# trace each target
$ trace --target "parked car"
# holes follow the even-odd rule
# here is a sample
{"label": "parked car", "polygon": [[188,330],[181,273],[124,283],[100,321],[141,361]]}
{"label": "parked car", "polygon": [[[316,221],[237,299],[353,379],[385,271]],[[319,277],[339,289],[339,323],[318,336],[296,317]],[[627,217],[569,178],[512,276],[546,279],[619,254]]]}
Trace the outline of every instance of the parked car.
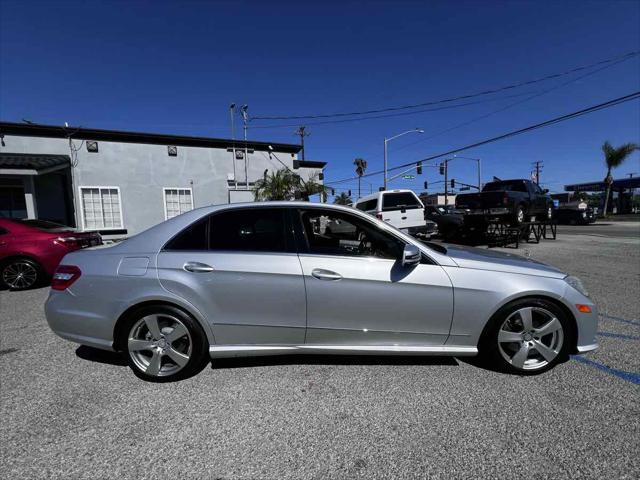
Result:
{"label": "parked car", "polygon": [[457,194],[455,202],[456,209],[467,217],[475,216],[482,220],[495,217],[507,220],[514,224],[520,224],[534,217],[539,220],[547,220],[552,218],[553,212],[553,202],[546,189],[542,189],[534,182],[524,179],[503,180],[486,183],[480,193]]}
{"label": "parked car", "polygon": [[[51,291],[44,307],[49,327],[61,337],[88,346],[123,352],[136,375],[148,381],[172,381],[195,374],[212,357],[309,353],[335,354],[484,356],[499,368],[525,375],[544,372],[571,354],[596,350],[597,309],[579,280],[554,268],[519,256],[472,248],[423,243],[382,221],[353,208],[301,202],[269,202],[206,207],[184,213],[114,246],[77,251],[66,255],[53,277]],[[340,234],[333,233],[329,227],[339,222],[342,226]]]}
{"label": "parked car", "polygon": [[0,286],[15,290],[23,290],[38,285],[53,274],[61,259],[69,252],[86,247],[102,244],[102,239],[98,233],[81,233],[71,228],[55,223],[39,220],[17,220],[0,218]]}
{"label": "parked car", "polygon": [[452,210],[444,206],[425,205],[425,218],[436,223],[439,235],[445,240],[452,240],[461,234],[464,228],[464,218],[462,214],[450,213]]}
{"label": "parked car", "polygon": [[361,198],[354,204],[355,208],[368,213],[411,235],[419,235],[423,237],[429,238],[437,232],[437,226],[433,221],[425,219],[424,210],[424,205],[418,196],[411,190],[399,190],[382,191]]}
{"label": "parked car", "polygon": [[578,208],[569,206],[565,206],[554,210],[554,218],[559,224],[582,225],[587,225],[595,222],[597,218],[597,214],[592,207]]}

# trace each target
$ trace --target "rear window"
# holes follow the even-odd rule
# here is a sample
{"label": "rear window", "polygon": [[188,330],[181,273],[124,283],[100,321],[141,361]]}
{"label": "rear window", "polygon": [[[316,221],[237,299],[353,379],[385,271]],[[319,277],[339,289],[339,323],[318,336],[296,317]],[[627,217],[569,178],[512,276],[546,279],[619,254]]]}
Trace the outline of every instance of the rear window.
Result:
{"label": "rear window", "polygon": [[422,208],[419,201],[416,196],[409,192],[401,192],[397,193],[388,193],[383,195],[383,210],[393,210],[401,208]]}
{"label": "rear window", "polygon": [[56,223],[42,220],[34,219],[14,219],[15,222],[34,228],[42,230],[68,230],[72,228],[70,227]]}
{"label": "rear window", "polygon": [[362,211],[371,211],[376,209],[377,207],[377,199],[371,199],[373,200],[364,201],[360,203],[356,204],[356,208]]}
{"label": "rear window", "polygon": [[515,181],[513,182],[489,182],[484,186],[483,191],[499,191],[503,190],[510,191],[527,192],[527,189],[525,183],[521,181]]}

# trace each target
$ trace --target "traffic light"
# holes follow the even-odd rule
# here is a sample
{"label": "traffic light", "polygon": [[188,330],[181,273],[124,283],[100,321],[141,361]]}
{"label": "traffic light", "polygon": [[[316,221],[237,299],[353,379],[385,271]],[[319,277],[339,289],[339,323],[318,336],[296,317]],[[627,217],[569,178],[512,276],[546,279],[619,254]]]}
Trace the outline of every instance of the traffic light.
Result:
{"label": "traffic light", "polygon": [[450,184],[452,189],[456,188],[455,187],[455,180],[453,179],[452,178]]}
{"label": "traffic light", "polygon": [[322,172],[320,172],[318,176],[318,179],[321,181],[325,180],[324,179],[324,173]]}
{"label": "traffic light", "polygon": [[424,190],[427,190],[428,188],[428,181],[424,181]]}
{"label": "traffic light", "polygon": [[348,196],[350,197],[352,194],[351,190],[348,190]]}
{"label": "traffic light", "polygon": [[422,162],[420,161],[421,162],[417,162],[416,172],[418,175],[422,174]]}
{"label": "traffic light", "polygon": [[445,173],[445,165],[444,163],[440,163],[439,167],[439,171],[440,175],[444,175]]}
{"label": "traffic light", "polygon": [[331,188],[331,195],[334,196],[335,196],[335,189],[333,188]]}

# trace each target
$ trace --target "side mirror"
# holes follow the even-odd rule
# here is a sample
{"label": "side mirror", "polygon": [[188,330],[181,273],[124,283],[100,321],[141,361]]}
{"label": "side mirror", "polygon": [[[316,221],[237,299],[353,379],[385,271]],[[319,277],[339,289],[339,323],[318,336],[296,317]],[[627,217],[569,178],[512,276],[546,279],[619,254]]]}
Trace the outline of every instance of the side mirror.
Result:
{"label": "side mirror", "polygon": [[549,193],[549,189],[543,189],[543,193],[545,194]]}
{"label": "side mirror", "polygon": [[402,256],[402,266],[407,267],[412,267],[420,263],[421,259],[421,253],[417,246],[406,244],[404,248]]}

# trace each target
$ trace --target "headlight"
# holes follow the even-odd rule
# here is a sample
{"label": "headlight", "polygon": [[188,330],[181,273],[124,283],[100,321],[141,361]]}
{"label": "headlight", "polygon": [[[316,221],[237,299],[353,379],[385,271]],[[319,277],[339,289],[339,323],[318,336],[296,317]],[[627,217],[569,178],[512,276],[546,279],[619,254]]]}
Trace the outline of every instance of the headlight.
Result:
{"label": "headlight", "polygon": [[579,278],[572,276],[568,276],[563,279],[567,283],[576,290],[582,294],[587,297],[589,297],[589,294],[584,286],[582,282]]}

